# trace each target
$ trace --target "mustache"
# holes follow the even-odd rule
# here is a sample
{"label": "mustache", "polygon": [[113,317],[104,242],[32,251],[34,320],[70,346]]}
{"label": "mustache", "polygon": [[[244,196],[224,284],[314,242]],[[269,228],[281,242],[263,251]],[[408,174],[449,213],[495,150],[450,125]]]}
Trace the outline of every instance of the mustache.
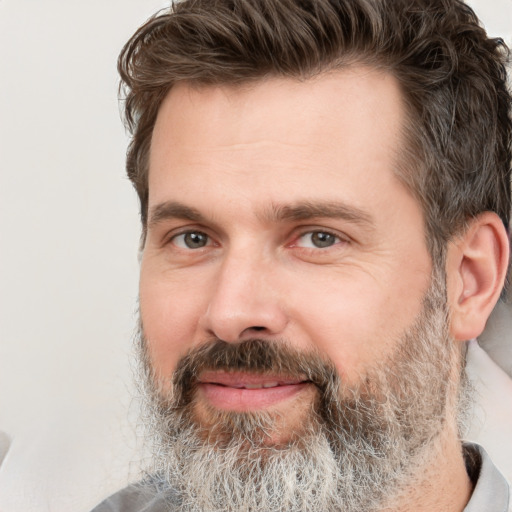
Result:
{"label": "mustache", "polygon": [[178,407],[189,403],[194,393],[200,374],[205,371],[240,372],[262,375],[277,375],[293,379],[299,379],[311,382],[317,387],[322,394],[337,388],[339,380],[338,374],[333,364],[316,353],[299,351],[284,340],[266,340],[255,338],[236,344],[217,339],[212,340],[190,351],[180,359],[173,375],[173,383],[174,395],[178,400]]}
{"label": "mustache", "polygon": [[[173,374],[171,392],[155,395],[157,409],[161,417],[168,417],[171,412],[181,414],[191,422],[193,421],[193,406],[201,373],[208,371],[238,372],[277,376],[311,382],[317,389],[316,397],[312,403],[307,427],[320,430],[333,451],[337,453],[342,445],[356,438],[372,447],[382,436],[383,427],[382,422],[384,410],[389,403],[387,399],[374,395],[367,379],[360,385],[349,385],[345,383],[332,362],[316,352],[299,350],[283,340],[250,339],[236,345],[219,339],[213,339],[191,350],[180,359]],[[251,413],[224,413],[216,417],[216,424],[208,428],[220,428],[220,435],[233,436],[232,428],[238,419],[243,424],[240,430],[244,436],[253,437],[256,423],[261,414]],[[222,430],[222,422],[230,425],[229,430]]]}

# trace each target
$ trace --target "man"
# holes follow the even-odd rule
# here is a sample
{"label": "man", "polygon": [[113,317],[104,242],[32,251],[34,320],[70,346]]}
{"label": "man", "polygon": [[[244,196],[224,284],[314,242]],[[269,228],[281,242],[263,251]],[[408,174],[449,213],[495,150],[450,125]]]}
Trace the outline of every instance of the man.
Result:
{"label": "man", "polygon": [[482,448],[461,442],[469,393],[464,371],[466,342],[480,334],[503,289],[509,258],[510,173],[512,132],[505,69],[506,51],[502,41],[488,39],[473,12],[458,0],[187,0],[148,21],[124,47],[119,63],[126,99],[126,118],[133,135],[126,169],[139,194],[143,229],[140,289],[140,352],[148,424],[154,436],[154,469],[143,484],[132,486],[102,503],[96,510],[277,511],[507,511],[509,488]]}

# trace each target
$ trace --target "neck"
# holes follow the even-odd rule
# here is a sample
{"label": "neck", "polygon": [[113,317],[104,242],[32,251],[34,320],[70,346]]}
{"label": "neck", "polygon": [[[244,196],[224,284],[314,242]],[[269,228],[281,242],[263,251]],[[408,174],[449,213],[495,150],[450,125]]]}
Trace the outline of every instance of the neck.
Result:
{"label": "neck", "polygon": [[406,487],[400,491],[397,499],[382,510],[382,512],[434,512],[438,511],[449,512],[462,512],[470,499],[472,491],[472,485],[466,470],[461,443],[454,427],[449,432],[445,432],[434,444],[432,448],[425,457]]}

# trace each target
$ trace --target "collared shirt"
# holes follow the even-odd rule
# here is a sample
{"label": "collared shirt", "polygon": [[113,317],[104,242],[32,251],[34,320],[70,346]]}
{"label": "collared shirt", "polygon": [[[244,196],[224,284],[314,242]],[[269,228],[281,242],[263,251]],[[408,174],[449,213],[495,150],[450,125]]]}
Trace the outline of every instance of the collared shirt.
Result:
{"label": "collared shirt", "polygon": [[465,457],[469,475],[474,478],[475,486],[470,500],[464,510],[464,512],[509,512],[510,489],[509,485],[503,476],[493,463],[485,450],[479,445],[472,443],[464,443]]}
{"label": "collared shirt", "polygon": [[[468,472],[475,485],[471,498],[463,512],[509,512],[510,487],[503,476],[492,462],[485,450],[479,445],[472,443],[466,443],[463,445]],[[174,508],[170,502],[168,495],[156,494],[139,484],[134,484],[122,490],[108,498],[95,508],[92,512],[172,512]]]}

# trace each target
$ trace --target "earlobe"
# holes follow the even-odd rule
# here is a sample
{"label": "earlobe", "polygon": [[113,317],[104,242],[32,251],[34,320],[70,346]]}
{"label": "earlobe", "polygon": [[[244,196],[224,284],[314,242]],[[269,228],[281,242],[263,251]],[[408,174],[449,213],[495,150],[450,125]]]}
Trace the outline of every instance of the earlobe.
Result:
{"label": "earlobe", "polygon": [[491,212],[485,212],[472,220],[464,234],[449,244],[446,264],[448,297],[451,314],[450,330],[453,338],[460,341],[472,339],[480,335],[486,324],[487,320],[500,296],[505,281],[509,258],[509,239],[502,221],[497,215]]}

